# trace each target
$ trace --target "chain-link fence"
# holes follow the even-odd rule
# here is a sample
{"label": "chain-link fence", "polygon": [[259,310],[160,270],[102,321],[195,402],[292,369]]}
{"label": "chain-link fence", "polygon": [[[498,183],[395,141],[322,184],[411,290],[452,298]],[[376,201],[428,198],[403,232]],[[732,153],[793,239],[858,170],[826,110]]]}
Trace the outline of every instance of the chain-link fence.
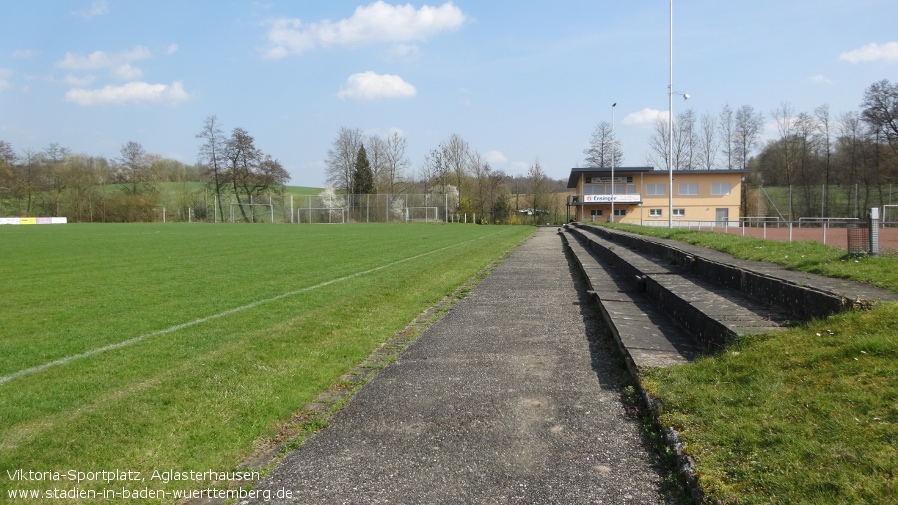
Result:
{"label": "chain-link fence", "polygon": [[392,195],[388,194],[341,195],[333,193],[317,195],[269,195],[238,199],[235,195],[212,196],[208,201],[201,200],[186,208],[159,208],[160,220],[179,221],[273,223],[342,223],[353,222],[376,223],[401,222],[443,222],[469,219],[474,223],[476,216],[460,218],[456,212],[457,203],[450,195],[410,194]]}
{"label": "chain-link fence", "polygon": [[883,224],[889,226],[898,226],[898,187],[894,187],[890,184],[873,186],[856,185],[779,186],[775,187],[757,186],[747,186],[744,201],[743,220],[749,226],[754,224],[775,221],[786,222],[803,220],[862,219],[866,217],[869,209],[874,207],[882,209]]}

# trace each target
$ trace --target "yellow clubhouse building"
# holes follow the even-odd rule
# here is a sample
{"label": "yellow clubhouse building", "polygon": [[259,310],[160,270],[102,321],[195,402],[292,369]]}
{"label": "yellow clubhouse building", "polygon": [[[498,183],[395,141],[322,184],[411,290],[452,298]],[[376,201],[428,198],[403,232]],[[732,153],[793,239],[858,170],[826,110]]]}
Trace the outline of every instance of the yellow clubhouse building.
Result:
{"label": "yellow clubhouse building", "polygon": [[[578,221],[611,221],[613,194],[614,221],[635,224],[665,226],[671,221],[675,227],[716,223],[717,226],[739,226],[743,177],[750,172],[746,170],[673,170],[673,199],[669,199],[670,175],[667,170],[656,170],[651,167],[615,167],[613,177],[611,167],[572,168],[567,188],[575,190],[575,194],[568,197],[569,216]],[[669,211],[672,204],[672,217]]]}

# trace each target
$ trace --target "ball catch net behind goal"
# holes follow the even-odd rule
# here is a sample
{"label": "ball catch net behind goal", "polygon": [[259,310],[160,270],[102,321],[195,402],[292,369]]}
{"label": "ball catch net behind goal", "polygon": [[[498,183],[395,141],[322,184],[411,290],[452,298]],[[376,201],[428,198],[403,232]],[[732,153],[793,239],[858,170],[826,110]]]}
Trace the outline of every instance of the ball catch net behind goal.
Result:
{"label": "ball catch net behind goal", "polygon": [[338,207],[309,207],[305,208],[298,208],[296,211],[296,223],[323,224],[344,224],[346,221],[346,212],[344,208]]}
{"label": "ball catch net behind goal", "polygon": [[274,223],[274,207],[272,204],[250,203],[230,203],[230,222]]}

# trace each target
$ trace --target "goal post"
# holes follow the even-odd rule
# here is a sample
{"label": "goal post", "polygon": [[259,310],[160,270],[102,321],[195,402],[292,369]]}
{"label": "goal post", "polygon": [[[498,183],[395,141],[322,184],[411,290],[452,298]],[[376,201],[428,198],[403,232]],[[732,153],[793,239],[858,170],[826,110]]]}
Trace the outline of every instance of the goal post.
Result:
{"label": "goal post", "polygon": [[346,209],[339,207],[305,207],[296,209],[296,223],[321,224],[345,224],[346,220]]}
{"label": "goal post", "polygon": [[893,225],[898,225],[898,205],[891,204],[887,204],[882,206],[882,210],[881,223],[885,226]]}
{"label": "goal post", "polygon": [[406,222],[439,222],[439,211],[438,207],[404,207],[403,211],[404,217]]}

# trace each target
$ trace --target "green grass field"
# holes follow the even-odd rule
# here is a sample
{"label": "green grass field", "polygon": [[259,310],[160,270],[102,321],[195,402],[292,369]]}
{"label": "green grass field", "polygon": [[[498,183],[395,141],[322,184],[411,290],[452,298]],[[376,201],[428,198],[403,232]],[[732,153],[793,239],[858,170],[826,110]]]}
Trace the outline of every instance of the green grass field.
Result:
{"label": "green grass field", "polygon": [[[278,427],[428,307],[433,305],[533,232],[529,227],[437,225],[345,225],[323,226],[195,224],[56,225],[52,226],[0,226],[0,293],[4,302],[0,322],[0,503],[11,489],[97,490],[126,487],[176,490],[204,488],[210,482],[201,480],[163,482],[151,479],[153,470],[232,472],[247,455],[277,433]],[[13,474],[17,470],[28,472],[140,471],[144,482],[27,481]],[[69,499],[71,503],[117,503],[120,498]],[[47,497],[14,503],[44,503]],[[172,502],[170,497],[141,503]]]}

